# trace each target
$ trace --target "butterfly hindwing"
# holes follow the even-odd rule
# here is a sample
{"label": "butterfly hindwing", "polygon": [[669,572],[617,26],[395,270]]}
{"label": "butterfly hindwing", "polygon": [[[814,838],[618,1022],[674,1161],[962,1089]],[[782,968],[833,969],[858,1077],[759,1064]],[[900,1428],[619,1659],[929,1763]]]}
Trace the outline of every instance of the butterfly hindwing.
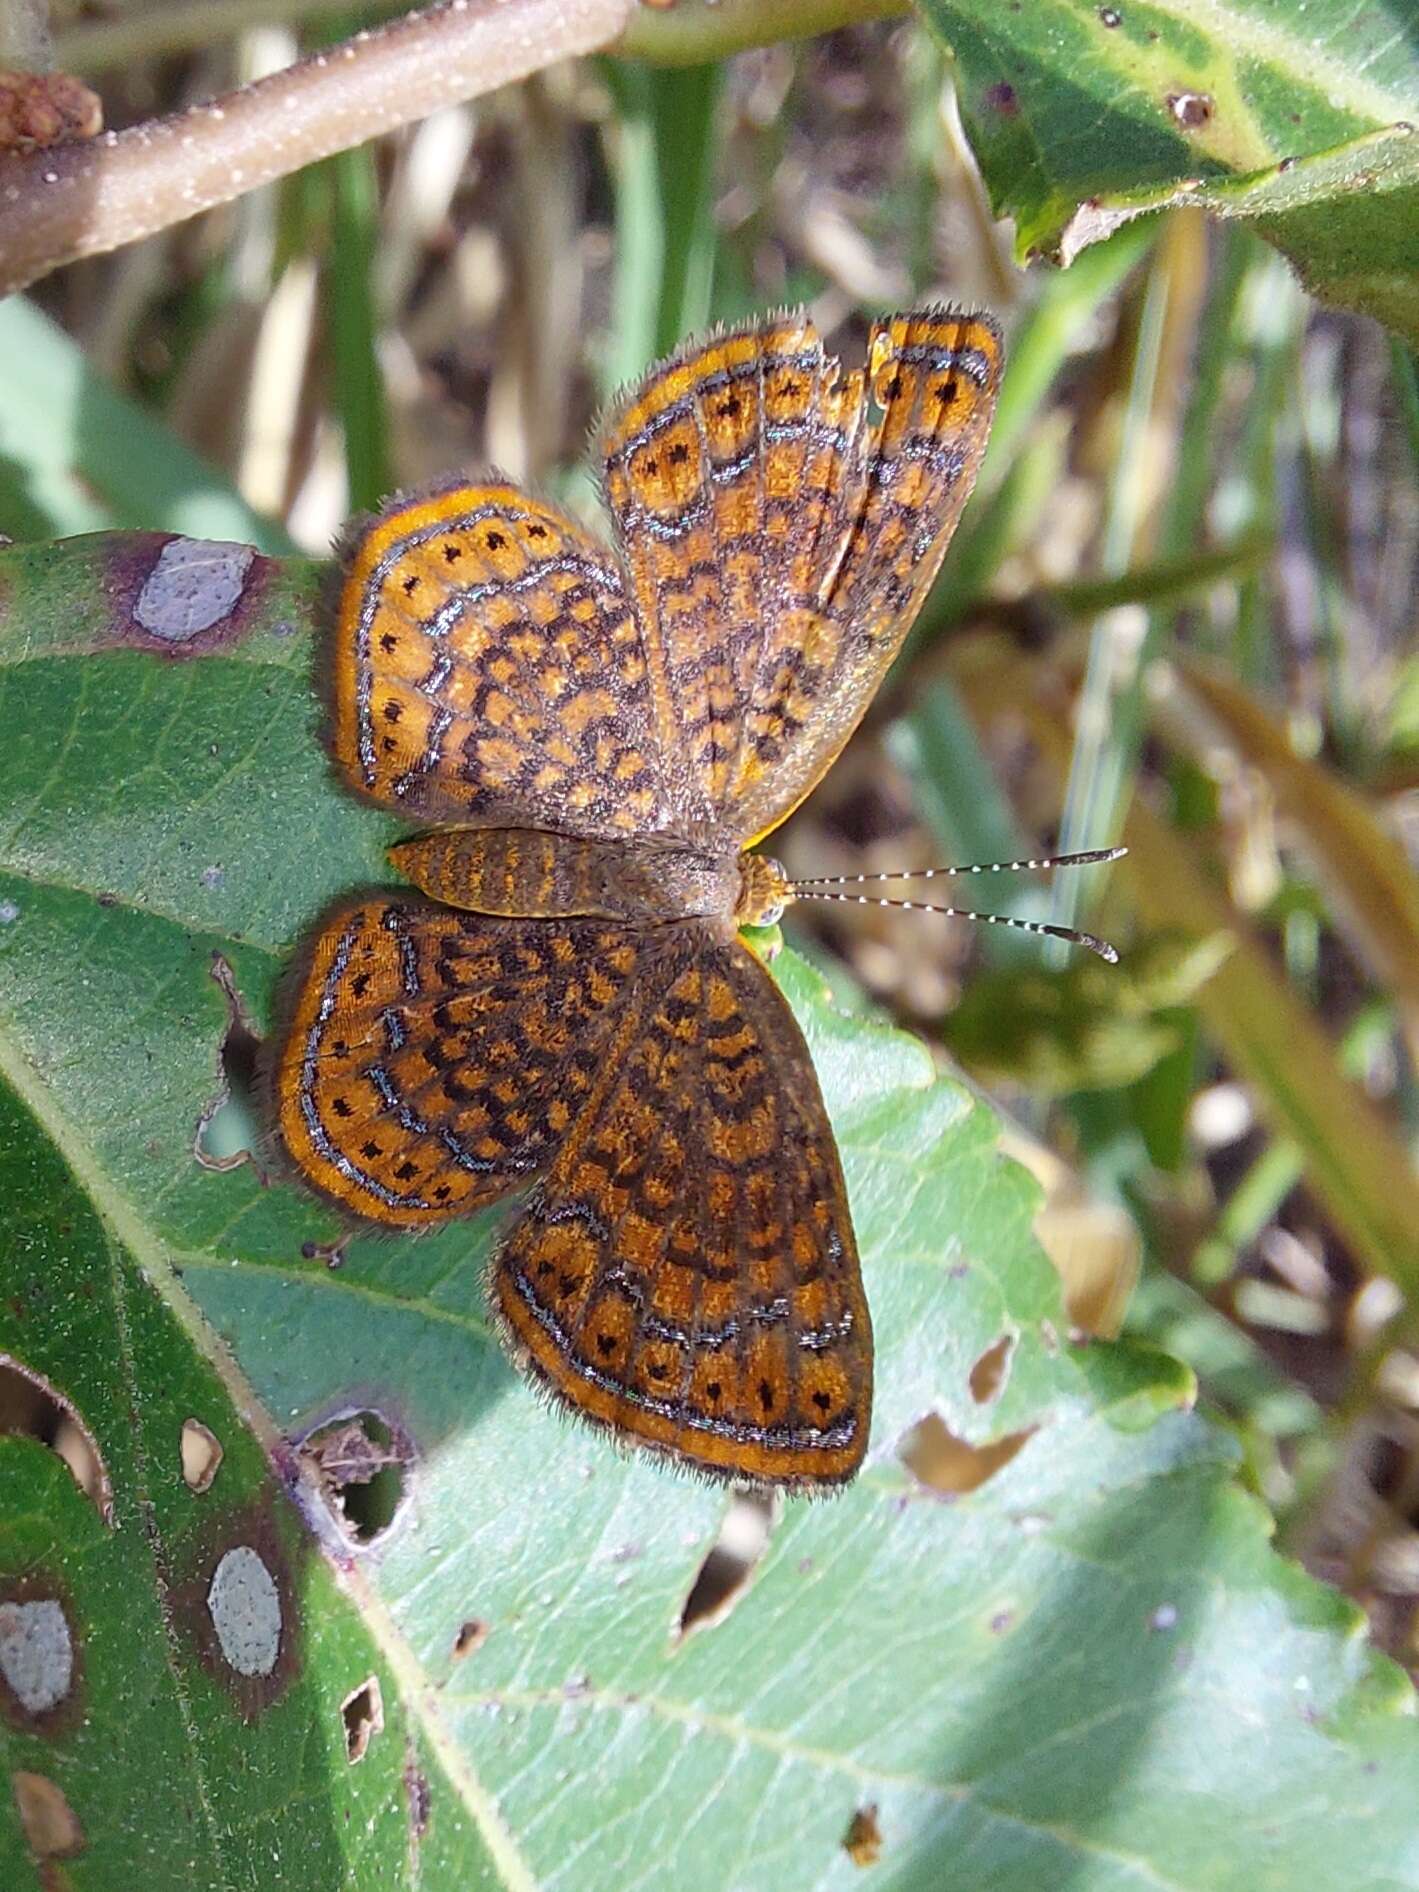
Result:
{"label": "butterfly hindwing", "polygon": [[712,1476],[805,1488],[828,1487],[852,1477],[865,1451],[871,1406],[871,1333],[841,1168],[807,1047],[794,1019],[759,960],[720,926],[688,921],[666,929],[653,966],[643,967],[634,1021],[494,1261],[492,1298],[514,1349],[561,1400],[620,1436],[670,1454]]}
{"label": "butterfly hindwing", "polygon": [[638,989],[643,936],[638,929],[600,922],[487,919],[414,898],[377,897],[342,905],[314,938],[272,1079],[280,1132],[289,1155],[311,1181],[342,1208],[388,1227],[429,1228],[488,1204],[539,1175],[557,1151]]}

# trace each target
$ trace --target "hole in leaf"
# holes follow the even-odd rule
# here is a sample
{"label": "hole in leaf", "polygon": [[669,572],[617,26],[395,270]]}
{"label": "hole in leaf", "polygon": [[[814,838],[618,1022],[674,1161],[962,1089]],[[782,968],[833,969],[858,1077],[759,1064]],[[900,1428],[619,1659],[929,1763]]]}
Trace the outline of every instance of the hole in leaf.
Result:
{"label": "hole in leaf", "polygon": [[180,1453],[183,1476],[189,1488],[200,1495],[210,1489],[224,1456],[224,1448],[211,1430],[198,1419],[189,1418],[183,1422],[180,1443]]}
{"label": "hole in leaf", "polygon": [[970,1370],[969,1385],[972,1396],[979,1403],[984,1404],[997,1399],[1007,1380],[1017,1337],[1011,1333],[1004,1333],[980,1355]]}
{"label": "hole in leaf", "polygon": [[843,1847],[854,1864],[864,1869],[879,1862],[882,1850],[882,1837],[878,1821],[878,1807],[876,1803],[868,1803],[855,1810],[842,1841]]}
{"label": "hole in leaf", "polygon": [[1187,91],[1181,91],[1167,95],[1166,103],[1176,123],[1185,130],[1197,130],[1208,124],[1215,113],[1215,102],[1209,95]]}
{"label": "hole in leaf", "polygon": [[762,1493],[743,1490],[734,1493],[717,1538],[705,1557],[683,1605],[675,1631],[676,1641],[726,1619],[746,1589],[767,1547],[775,1514],[774,1500]]}
{"label": "hole in leaf", "polygon": [[358,1544],[369,1545],[390,1528],[404,1500],[408,1467],[413,1463],[413,1446],[403,1431],[376,1412],[365,1410],[339,1415],[299,1441],[301,1453],[322,1486],[332,1509]]}
{"label": "hole in leaf", "polygon": [[341,1706],[342,1719],[345,1727],[347,1759],[352,1766],[364,1758],[372,1738],[383,1730],[384,1722],[381,1691],[378,1677],[373,1675],[346,1697]]}
{"label": "hole in leaf", "polygon": [[65,1462],[79,1487],[95,1505],[106,1524],[112,1524],[112,1490],[108,1472],[94,1437],[74,1406],[52,1383],[8,1354],[0,1353],[0,1432],[32,1437],[53,1450]]}
{"label": "hole in leaf", "polygon": [[205,1169],[223,1173],[251,1161],[261,1133],[256,1073],[260,1042],[250,1023],[239,995],[231,966],[220,952],[213,952],[211,974],[225,997],[228,1021],[219,1052],[219,1088],[199,1118],[194,1141],[195,1160]]}
{"label": "hole in leaf", "polygon": [[489,1633],[489,1625],[481,1619],[471,1618],[461,1624],[454,1640],[452,1653],[456,1660],[464,1660],[481,1648]]}
{"label": "hole in leaf", "polygon": [[34,1861],[41,1863],[50,1859],[73,1857],[83,1852],[87,1843],[82,1825],[59,1786],[44,1775],[18,1770],[12,1775],[12,1789],[26,1842]]}
{"label": "hole in leaf", "polygon": [[932,1490],[951,1495],[961,1495],[979,1488],[1016,1456],[1034,1432],[1032,1427],[980,1446],[970,1444],[951,1431],[939,1415],[930,1412],[905,1436],[899,1454],[913,1475]]}
{"label": "hole in leaf", "polygon": [[301,1245],[301,1256],[307,1260],[320,1260],[332,1271],[340,1268],[343,1264],[348,1247],[353,1238],[353,1233],[349,1230],[332,1243],[320,1243],[310,1239]]}

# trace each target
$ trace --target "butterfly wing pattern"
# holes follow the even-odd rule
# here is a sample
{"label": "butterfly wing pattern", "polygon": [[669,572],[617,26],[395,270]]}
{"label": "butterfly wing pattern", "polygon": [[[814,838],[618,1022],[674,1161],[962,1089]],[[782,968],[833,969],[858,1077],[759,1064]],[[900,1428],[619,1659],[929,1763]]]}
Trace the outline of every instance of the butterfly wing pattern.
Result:
{"label": "butterfly wing pattern", "polygon": [[654,373],[603,430],[604,478],[663,720],[681,732],[716,823],[745,846],[775,828],[821,777],[859,722],[931,587],[982,460],[1004,365],[1000,331],[987,316],[927,309],[878,323],[870,339],[867,372],[843,373],[801,315],[692,347]]}
{"label": "butterfly wing pattern", "polygon": [[[866,1450],[872,1391],[872,1336],[840,1163],[806,1043],[768,972],[736,935],[734,911],[695,903],[670,919],[640,893],[673,848],[728,862],[787,816],[856,727],[934,577],[983,453],[1003,361],[999,333],[987,317],[924,309],[874,329],[866,372],[841,373],[804,316],[778,317],[683,349],[618,406],[602,432],[604,487],[619,541],[612,553],[561,512],[498,481],[400,499],[357,532],[347,552],[334,638],[335,757],[353,787],[419,821],[536,831],[537,859],[578,838],[624,844],[623,918],[575,917],[530,897],[525,918],[386,895],[341,905],[313,940],[273,1078],[281,1135],[297,1167],[338,1206],[387,1227],[424,1228],[528,1188],[493,1261],[489,1297],[513,1352],[560,1400],[613,1433],[714,1477],[813,1492],[851,1479]],[[598,902],[617,912],[616,847],[596,856]],[[529,853],[517,835],[472,856],[491,864]],[[710,886],[687,871],[664,886]]]}
{"label": "butterfly wing pattern", "polygon": [[676,750],[656,730],[638,626],[615,558],[563,512],[500,482],[469,486],[460,481],[415,498],[399,498],[351,539],[336,617],[333,653],[335,756],[351,785],[374,800],[423,820],[540,827],[574,835],[623,836],[686,829],[689,798],[670,776]]}
{"label": "butterfly wing pattern", "polygon": [[808,1053],[793,1017],[756,957],[717,928],[690,921],[661,960],[625,1041],[506,1241],[495,1269],[495,1300],[515,1348],[545,1382],[616,1433],[678,1456],[706,1471],[756,1484],[819,1488],[851,1477],[861,1460],[871,1419],[871,1330],[838,1156]]}
{"label": "butterfly wing pattern", "polygon": [[495,920],[417,899],[375,898],[341,905],[320,929],[300,986],[277,1077],[283,1139],[302,1171],[332,1201],[366,1220],[395,1228],[423,1229],[484,1207],[545,1170],[593,1087],[601,1063],[626,1031],[625,1019],[640,989],[643,932],[598,921]]}

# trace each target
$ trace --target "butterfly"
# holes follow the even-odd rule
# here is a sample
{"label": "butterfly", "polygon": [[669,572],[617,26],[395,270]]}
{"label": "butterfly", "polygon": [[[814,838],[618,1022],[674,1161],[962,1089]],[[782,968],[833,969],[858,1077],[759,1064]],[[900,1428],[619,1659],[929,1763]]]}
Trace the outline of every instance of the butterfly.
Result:
{"label": "butterfly", "polygon": [[867,1449],[873,1387],[873,1337],[841,1165],[807,1045],[768,970],[740,930],[774,923],[796,890],[778,863],[752,851],[814,787],[855,729],[931,586],[979,468],[1001,382],[1002,335],[989,315],[928,306],[877,323],[864,370],[843,371],[800,311],[689,343],[615,404],[599,435],[602,487],[616,536],[608,547],[563,511],[497,478],[396,498],[347,540],[331,648],[334,756],[351,787],[423,827],[390,855],[415,890],[352,900],[328,917],[311,946],[272,1077],[283,1146],[303,1176],[341,1209],[391,1229],[426,1229],[525,1191],[492,1261],[488,1298],[511,1354],[563,1403],[616,1436],[710,1476],[765,1487],[826,1491],[853,1478]]}

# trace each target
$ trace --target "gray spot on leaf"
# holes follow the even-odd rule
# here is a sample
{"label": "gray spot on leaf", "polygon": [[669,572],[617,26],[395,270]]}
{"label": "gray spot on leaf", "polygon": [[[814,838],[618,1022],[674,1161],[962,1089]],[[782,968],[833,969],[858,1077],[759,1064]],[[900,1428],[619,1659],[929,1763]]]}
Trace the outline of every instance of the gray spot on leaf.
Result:
{"label": "gray spot on leaf", "polygon": [[207,1606],[221,1651],[229,1665],[243,1677],[269,1676],[275,1668],[280,1648],[282,1609],[278,1586],[258,1552],[248,1545],[238,1545],[227,1551],[217,1565],[208,1591]]}
{"label": "gray spot on leaf", "polygon": [[255,553],[254,547],[232,543],[177,538],[168,542],[160,553],[134,604],[134,617],[147,632],[169,643],[183,644],[228,616],[240,599]]}
{"label": "gray spot on leaf", "polygon": [[53,1597],[29,1601],[0,1603],[0,1674],[23,1708],[32,1715],[44,1714],[58,1705],[69,1693],[73,1680],[74,1652],[69,1625],[62,1606]]}

